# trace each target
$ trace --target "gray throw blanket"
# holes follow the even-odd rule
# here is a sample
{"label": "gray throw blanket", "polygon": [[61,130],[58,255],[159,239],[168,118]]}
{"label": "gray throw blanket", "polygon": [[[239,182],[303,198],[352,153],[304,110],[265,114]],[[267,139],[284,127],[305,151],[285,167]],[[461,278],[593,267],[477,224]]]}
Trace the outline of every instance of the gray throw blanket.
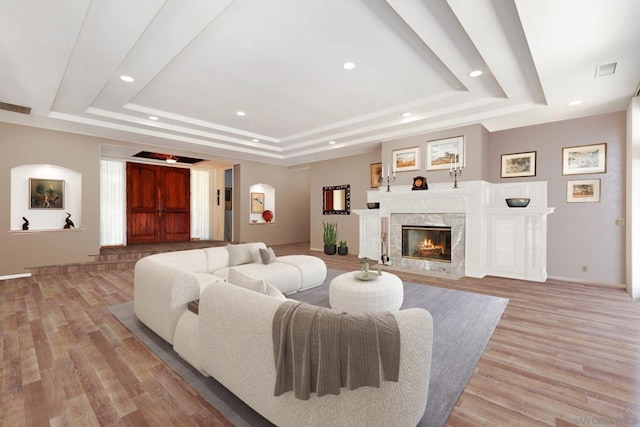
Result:
{"label": "gray throw blanket", "polygon": [[295,301],[287,301],[279,307],[274,316],[272,329],[276,371],[275,397],[292,390],[297,399],[308,400],[311,392],[317,392],[318,397],[327,394],[339,395],[341,387],[357,388],[363,386],[380,387],[382,371],[383,380],[397,382],[399,374],[400,352],[400,335],[395,316],[388,312],[354,314],[346,313]]}

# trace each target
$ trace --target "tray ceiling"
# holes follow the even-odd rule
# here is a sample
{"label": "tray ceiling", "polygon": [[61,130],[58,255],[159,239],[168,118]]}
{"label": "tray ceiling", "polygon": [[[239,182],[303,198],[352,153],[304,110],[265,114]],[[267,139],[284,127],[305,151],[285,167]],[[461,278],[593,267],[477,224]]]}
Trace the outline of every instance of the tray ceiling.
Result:
{"label": "tray ceiling", "polygon": [[[0,3],[0,101],[32,108],[30,115],[0,110],[0,121],[57,129],[149,145],[209,158],[246,159],[289,165],[372,151],[381,141],[478,123],[493,131],[626,109],[640,81],[640,57],[638,53],[640,2],[629,0],[598,1],[594,0],[349,0],[298,1],[212,0],[62,1],[17,0]],[[616,64],[615,73],[602,75],[597,69],[610,70],[609,64]],[[482,70],[481,77],[469,77],[471,70]],[[356,65],[351,71],[342,67],[348,61]],[[134,78],[133,83],[121,80],[124,75]],[[567,105],[577,99],[580,105]]]}

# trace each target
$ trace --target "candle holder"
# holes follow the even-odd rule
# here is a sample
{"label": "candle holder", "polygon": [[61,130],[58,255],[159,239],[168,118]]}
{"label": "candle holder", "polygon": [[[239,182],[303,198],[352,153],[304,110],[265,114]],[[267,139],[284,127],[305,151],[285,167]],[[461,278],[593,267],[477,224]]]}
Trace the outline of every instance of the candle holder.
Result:
{"label": "candle holder", "polygon": [[458,182],[457,178],[462,175],[462,168],[455,168],[451,170],[450,171],[450,177],[453,177],[454,179],[454,184],[452,188],[456,188],[455,189],[459,188],[458,186]]}
{"label": "candle holder", "polygon": [[389,175],[385,178],[383,178],[383,183],[385,180],[387,184],[387,188],[386,192],[390,192],[390,182],[396,180],[396,177],[394,176],[389,176]]}

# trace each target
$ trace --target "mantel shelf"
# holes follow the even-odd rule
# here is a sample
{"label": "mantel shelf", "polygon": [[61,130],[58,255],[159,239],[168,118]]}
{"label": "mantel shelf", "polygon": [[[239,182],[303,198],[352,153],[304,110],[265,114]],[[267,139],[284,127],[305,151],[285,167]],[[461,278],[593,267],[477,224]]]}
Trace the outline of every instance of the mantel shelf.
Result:
{"label": "mantel shelf", "polygon": [[19,230],[8,230],[7,233],[10,234],[31,234],[42,233],[61,232],[65,232],[84,231],[87,229],[81,228],[74,228],[66,229],[62,228],[60,229],[41,229]]}

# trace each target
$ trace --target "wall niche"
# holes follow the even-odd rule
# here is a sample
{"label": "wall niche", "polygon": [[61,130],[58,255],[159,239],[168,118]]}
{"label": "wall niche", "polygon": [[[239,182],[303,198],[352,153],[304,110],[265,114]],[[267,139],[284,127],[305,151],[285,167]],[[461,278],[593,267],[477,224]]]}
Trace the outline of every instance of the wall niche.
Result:
{"label": "wall niche", "polygon": [[[74,170],[55,165],[37,164],[15,166],[11,171],[11,210],[10,231],[22,231],[25,217],[29,223],[28,231],[59,230],[64,229],[68,215],[76,228],[81,227],[82,218],[81,205],[82,177],[80,173]],[[56,183],[55,188],[46,188],[48,180]],[[43,180],[41,183],[35,180]],[[54,201],[48,200],[52,197]]]}
{"label": "wall niche", "polygon": [[[275,201],[275,189],[268,184],[258,183],[250,186],[250,214],[249,219],[251,224],[256,224],[275,223],[276,218]],[[265,218],[265,215],[271,218],[268,222]],[[270,211],[272,215],[265,214],[266,211]]]}

